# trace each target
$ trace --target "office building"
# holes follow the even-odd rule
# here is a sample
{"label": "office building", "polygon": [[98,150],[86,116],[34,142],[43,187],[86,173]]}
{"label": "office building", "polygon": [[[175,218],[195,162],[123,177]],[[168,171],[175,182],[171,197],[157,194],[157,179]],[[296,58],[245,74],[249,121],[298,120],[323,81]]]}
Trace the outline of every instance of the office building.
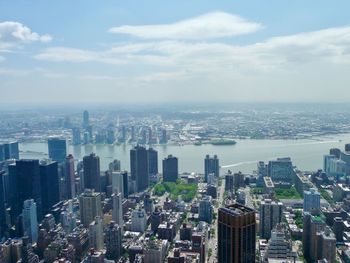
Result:
{"label": "office building", "polygon": [[0,171],[0,237],[2,237],[7,229],[6,219],[6,215],[5,196],[5,186],[6,180],[5,176],[5,171]]}
{"label": "office building", "polygon": [[163,181],[166,182],[176,182],[178,178],[178,158],[171,155],[168,156],[168,157],[164,159],[162,165],[163,163],[162,169],[163,167]]}
{"label": "office building", "polygon": [[106,258],[110,260],[113,260],[117,263],[122,254],[122,234],[121,227],[113,221],[111,221],[107,226],[105,230],[105,234],[106,252]]}
{"label": "office building", "polygon": [[121,193],[121,198],[125,197],[124,196],[124,186],[123,179],[124,181],[123,174],[120,172],[112,172],[111,176],[112,178],[112,193]]}
{"label": "office building", "polygon": [[14,159],[18,160],[19,158],[19,145],[17,141],[15,142],[11,142],[0,144],[0,161],[2,161],[10,159]]}
{"label": "office building", "polygon": [[166,129],[162,129],[161,132],[161,137],[159,141],[160,144],[167,144],[168,142],[167,130]]}
{"label": "office building", "polygon": [[81,132],[79,128],[77,127],[76,127],[72,129],[72,141],[73,145],[80,145],[82,143],[81,138]]}
{"label": "office building", "polygon": [[320,209],[320,195],[318,191],[314,188],[312,188],[308,191],[304,191],[304,192],[303,211],[306,212],[313,212],[313,211],[317,213]]}
{"label": "office building", "polygon": [[237,263],[241,262],[250,263],[255,263],[255,258],[256,234],[255,227],[256,229],[255,210],[239,204],[232,204],[223,208],[219,208],[218,213],[218,262],[223,263]]}
{"label": "office building", "polygon": [[115,160],[112,161],[114,162],[109,163],[109,171],[113,172],[117,172],[121,171],[121,165],[120,160],[115,159]]}
{"label": "office building", "polygon": [[56,138],[49,138],[48,141],[48,148],[49,158],[59,163],[63,163],[64,162],[67,155],[67,152],[66,139]]}
{"label": "office building", "polygon": [[64,177],[65,181],[66,195],[66,199],[70,199],[74,198],[76,194],[75,185],[75,176],[74,163],[74,159],[73,155],[69,154],[66,158],[65,163]]}
{"label": "office building", "polygon": [[317,233],[322,233],[325,227],[325,224],[321,217],[317,215],[313,215],[309,212],[305,212],[303,215],[303,232],[302,239],[304,258],[309,262],[314,262],[318,260],[319,259],[320,249],[320,243],[317,237]]}
{"label": "office building", "polygon": [[213,215],[213,211],[212,200],[211,196],[204,196],[200,202],[199,205],[199,219],[200,221],[204,221],[210,224],[212,223]]}
{"label": "office building", "polygon": [[144,209],[139,207],[139,208],[134,209],[132,212],[131,223],[130,230],[134,232],[139,232],[143,233],[146,229],[147,223],[147,215]]}
{"label": "office building", "polygon": [[93,189],[97,192],[101,192],[101,188],[100,167],[100,160],[98,156],[93,153],[89,154],[91,155],[85,156],[84,156],[83,160],[84,180],[84,188],[87,189]]}
{"label": "office building", "polygon": [[46,160],[42,160],[39,167],[40,171],[41,196],[41,200],[42,214],[43,216],[50,212],[52,207],[60,201],[59,177],[58,170],[58,164],[56,161]]}
{"label": "office building", "polygon": [[23,232],[24,236],[28,236],[31,243],[33,244],[37,242],[38,238],[38,226],[37,213],[37,209],[36,204],[33,199],[24,200],[22,213],[23,221]]}
{"label": "office building", "polygon": [[281,222],[282,216],[282,212],[283,204],[280,202],[273,201],[269,199],[264,199],[266,200],[261,201],[260,210],[260,238],[265,239],[269,239],[271,235],[271,231],[277,224]]}
{"label": "office building", "polygon": [[122,171],[123,181],[123,188],[124,198],[128,198],[129,186],[129,181],[128,172],[126,171]]}
{"label": "office building", "polygon": [[149,175],[157,175],[158,173],[158,153],[155,149],[151,148],[150,148],[147,150],[148,154],[148,161]]}
{"label": "office building", "polygon": [[268,176],[275,182],[281,182],[279,181],[291,183],[294,177],[294,172],[293,165],[291,159],[292,158],[287,157],[285,158],[277,158],[277,160],[275,160],[269,161],[267,168]]}
{"label": "office building", "polygon": [[145,148],[141,146],[137,146],[130,150],[130,154],[131,178],[135,182],[136,186],[136,191],[139,192],[143,191],[147,189],[149,185],[149,175],[148,170],[149,172],[148,164],[149,166],[148,159],[148,154],[146,148]]}
{"label": "office building", "polygon": [[206,155],[206,157],[204,161],[204,166],[205,182],[209,181],[208,180],[208,176],[209,174],[213,174],[217,177],[219,177],[219,170],[220,168],[219,164],[219,160],[217,156],[218,155],[214,155],[214,157],[210,157],[209,155]]}
{"label": "office building", "polygon": [[8,166],[9,172],[9,201],[11,208],[12,215],[14,219],[21,213],[24,201],[29,199],[33,199],[37,206],[37,214],[39,219],[43,218],[42,217],[41,184],[40,175],[39,160],[22,159],[16,161],[16,163]]}
{"label": "office building", "polygon": [[168,246],[168,242],[169,241],[165,240],[150,239],[146,241],[146,244],[144,248],[144,263],[163,263],[166,256],[166,254]]}
{"label": "office building", "polygon": [[86,227],[88,227],[93,220],[94,220],[96,216],[102,216],[101,199],[101,194],[90,189],[85,189],[84,193],[81,194],[79,198],[79,206],[80,216],[82,224]]}
{"label": "office building", "polygon": [[225,191],[231,191],[231,193],[234,189],[234,176],[230,170],[229,170],[227,174],[225,176]]}
{"label": "office building", "polygon": [[103,221],[101,217],[100,216],[96,216],[94,221],[90,223],[89,228],[89,244],[90,248],[92,248],[98,251],[102,250],[104,246],[104,240],[103,225]]}
{"label": "office building", "polygon": [[122,194],[120,193],[115,193],[113,194],[112,195],[112,201],[113,205],[112,214],[113,221],[114,221],[121,227],[123,227],[123,218],[122,201]]}
{"label": "office building", "polygon": [[83,115],[83,127],[86,128],[90,125],[89,116],[89,112],[86,110],[84,110]]}

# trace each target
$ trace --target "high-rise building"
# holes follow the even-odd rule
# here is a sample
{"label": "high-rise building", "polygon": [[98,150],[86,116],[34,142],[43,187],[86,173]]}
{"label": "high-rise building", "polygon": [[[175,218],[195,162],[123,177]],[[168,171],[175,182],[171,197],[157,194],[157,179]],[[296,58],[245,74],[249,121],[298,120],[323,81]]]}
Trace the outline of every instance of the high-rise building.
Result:
{"label": "high-rise building", "polygon": [[214,155],[214,157],[210,157],[209,155],[206,155],[206,157],[204,160],[204,166],[205,182],[209,181],[208,180],[208,175],[212,173],[215,175],[213,176],[219,177],[219,171],[220,167],[219,164],[219,160],[217,156],[218,155]]}
{"label": "high-rise building", "polygon": [[6,216],[5,197],[5,171],[0,171],[0,236],[3,236],[5,231],[7,227],[6,220]]}
{"label": "high-rise building", "polygon": [[83,115],[83,127],[86,128],[90,125],[89,120],[89,112],[86,110],[84,110]]}
{"label": "high-rise building", "polygon": [[287,157],[285,158],[277,158],[277,160],[273,160],[269,161],[267,168],[268,175],[273,181],[277,181],[290,182],[293,180],[294,176],[294,172],[293,165],[291,159],[292,158]]}
{"label": "high-rise building", "polygon": [[104,246],[103,224],[103,221],[101,217],[100,216],[96,216],[94,221],[90,223],[89,228],[89,242],[90,248],[92,248],[98,251],[102,250]]}
{"label": "high-rise building", "polygon": [[261,201],[260,210],[260,238],[265,239],[269,239],[271,236],[271,231],[277,224],[281,222],[282,216],[282,212],[283,204],[280,202],[273,201],[269,199],[264,199],[266,200]]}
{"label": "high-rise building", "polygon": [[28,199],[34,199],[37,206],[37,211],[38,217],[40,220],[42,216],[41,207],[42,209],[41,193],[41,189],[39,161],[38,160],[23,159],[17,160],[15,164],[9,165],[9,201],[11,208],[13,218],[15,218],[20,214],[22,210],[23,202]]}
{"label": "high-rise building", "polygon": [[143,191],[147,189],[149,185],[149,179],[148,156],[146,148],[145,148],[141,146],[137,146],[130,150],[130,156],[131,176],[132,180],[136,182],[136,191],[139,192]]}
{"label": "high-rise building", "polygon": [[305,259],[309,262],[314,262],[318,259],[320,251],[320,243],[317,237],[317,233],[322,233],[325,227],[325,224],[321,217],[317,215],[313,215],[309,212],[305,212],[303,215],[303,234],[302,238],[303,250]]}
{"label": "high-rise building", "polygon": [[128,198],[129,186],[128,182],[129,182],[128,172],[126,171],[122,171],[123,181],[123,188],[124,198]]}
{"label": "high-rise building", "polygon": [[18,160],[19,158],[19,146],[17,141],[15,142],[10,142],[2,144],[0,144],[0,161],[11,159],[15,159]]}
{"label": "high-rise building", "polygon": [[317,212],[320,210],[320,195],[318,191],[316,189],[312,188],[308,191],[304,191],[303,212],[313,212],[314,209],[316,213]]}
{"label": "high-rise building", "polygon": [[23,219],[23,232],[25,236],[28,236],[31,243],[36,243],[38,238],[38,226],[37,213],[37,209],[36,204],[33,199],[24,200],[22,213]]}
{"label": "high-rise building", "polygon": [[166,182],[176,182],[178,178],[178,158],[171,155],[170,154],[167,158],[163,159],[163,181]]}
{"label": "high-rise building", "polygon": [[48,148],[49,158],[59,163],[63,163],[64,162],[67,155],[67,152],[66,139],[56,138],[49,138],[48,141]]}
{"label": "high-rise building", "polygon": [[112,172],[111,176],[112,178],[112,193],[121,193],[121,196],[123,199],[124,195],[124,189],[123,178],[123,174],[120,172]]}
{"label": "high-rise building", "polygon": [[168,142],[167,130],[166,129],[162,129],[161,132],[161,137],[159,141],[160,144],[167,144]]}
{"label": "high-rise building", "polygon": [[58,165],[56,161],[46,160],[42,160],[39,167],[40,171],[41,194],[42,210],[42,214],[43,216],[50,212],[53,205],[57,204],[60,200],[59,178],[58,169]]}
{"label": "high-rise building", "polygon": [[85,156],[84,156],[83,160],[84,180],[84,188],[87,189],[93,189],[97,192],[101,191],[101,187],[100,168],[100,160],[98,156],[93,153],[89,154],[91,155]]}
{"label": "high-rise building", "polygon": [[65,163],[65,172],[64,172],[66,191],[66,197],[67,199],[71,199],[75,197],[76,193],[75,188],[75,176],[74,163],[74,159],[73,155],[69,154],[66,158]]}
{"label": "high-rise building", "polygon": [[236,263],[240,262],[251,263],[255,263],[256,230],[255,211],[252,209],[239,204],[232,204],[223,208],[219,208],[218,213],[218,262],[223,263]]}
{"label": "high-rise building", "polygon": [[148,161],[149,175],[154,175],[158,174],[158,153],[155,149],[151,148],[150,147],[147,151],[148,155]]}
{"label": "high-rise building", "polygon": [[102,216],[101,198],[101,194],[90,189],[85,189],[84,193],[81,194],[79,198],[79,208],[81,220],[82,224],[86,227],[88,227],[93,220],[94,220],[96,216]]}
{"label": "high-rise building", "polygon": [[123,218],[122,201],[122,197],[121,193],[115,193],[113,194],[112,195],[112,201],[113,205],[112,214],[113,221],[114,221],[121,227],[123,227]]}
{"label": "high-rise building", "polygon": [[77,127],[76,127],[72,129],[72,141],[73,145],[80,145],[81,143],[81,132],[79,128]]}
{"label": "high-rise building", "polygon": [[122,234],[121,227],[113,221],[111,221],[107,226],[105,230],[106,253],[106,258],[110,260],[114,260],[116,262],[118,261],[122,254]]}
{"label": "high-rise building", "polygon": [[112,161],[114,162],[109,163],[109,170],[112,172],[117,172],[121,170],[121,164],[120,160],[115,159],[115,160]]}
{"label": "high-rise building", "polygon": [[204,196],[200,202],[199,205],[199,220],[207,222],[209,224],[213,223],[212,222],[213,216],[213,211],[212,200],[211,196]]}
{"label": "high-rise building", "polygon": [[147,223],[147,215],[144,209],[140,207],[135,209],[132,212],[131,223],[130,230],[134,232],[139,232],[143,233],[146,229]]}

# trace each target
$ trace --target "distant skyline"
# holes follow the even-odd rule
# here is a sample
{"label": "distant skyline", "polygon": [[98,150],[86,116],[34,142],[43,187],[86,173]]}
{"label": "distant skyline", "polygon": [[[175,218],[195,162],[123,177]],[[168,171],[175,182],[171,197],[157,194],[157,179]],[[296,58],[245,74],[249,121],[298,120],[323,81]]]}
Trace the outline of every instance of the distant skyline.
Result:
{"label": "distant skyline", "polygon": [[334,2],[322,0],[316,2],[299,0],[293,1],[191,1],[179,0],[169,1],[139,0],[117,1],[45,1],[5,0],[0,2],[0,100],[2,104],[32,105],[69,104],[145,104],[173,102],[197,103],[212,102],[318,102],[342,103],[350,102],[350,18],[348,14],[350,2],[345,0]]}

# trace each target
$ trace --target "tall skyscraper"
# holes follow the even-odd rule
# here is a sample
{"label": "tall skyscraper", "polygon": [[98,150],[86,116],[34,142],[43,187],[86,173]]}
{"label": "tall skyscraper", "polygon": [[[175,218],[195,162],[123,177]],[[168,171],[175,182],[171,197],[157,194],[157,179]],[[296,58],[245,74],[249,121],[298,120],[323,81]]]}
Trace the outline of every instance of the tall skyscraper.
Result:
{"label": "tall skyscraper", "polygon": [[92,248],[98,251],[102,250],[104,246],[103,224],[103,221],[101,217],[100,216],[96,216],[94,221],[90,223],[89,228],[89,242],[90,248]]}
{"label": "tall skyscraper", "polygon": [[74,163],[74,159],[73,155],[69,154],[66,158],[65,163],[65,173],[64,173],[66,189],[66,197],[67,199],[71,199],[75,197],[76,193],[75,188],[75,176]]}
{"label": "tall skyscraper", "polygon": [[223,263],[237,263],[241,262],[250,263],[255,263],[256,230],[255,211],[252,209],[239,204],[233,204],[223,208],[219,208],[218,213],[218,262]]}
{"label": "tall skyscraper", "polygon": [[42,206],[42,212],[43,216],[50,212],[53,205],[57,204],[60,200],[59,183],[58,166],[57,162],[49,160],[44,160],[40,162],[39,170],[40,169],[41,196]]}
{"label": "tall skyscraper", "polygon": [[199,206],[199,220],[207,222],[209,224],[213,223],[212,222],[213,216],[213,211],[212,200],[211,196],[206,196],[200,201]]}
{"label": "tall skyscraper", "polygon": [[21,159],[22,160],[17,160],[15,164],[9,165],[9,199],[12,210],[12,215],[14,219],[20,214],[22,210],[23,202],[28,199],[34,199],[37,206],[38,213],[38,218],[41,219],[42,215],[41,186],[40,177],[39,160]]}
{"label": "tall skyscraper", "polygon": [[129,172],[125,171],[120,172],[122,173],[123,179],[123,188],[124,198],[128,198],[129,188],[129,183],[128,185],[129,178],[128,173]]}
{"label": "tall skyscraper", "polygon": [[98,156],[93,153],[89,155],[84,157],[83,159],[84,179],[84,188],[87,189],[93,189],[97,192],[101,192],[101,188],[100,167],[100,160]]}
{"label": "tall skyscraper", "polygon": [[269,239],[271,236],[271,231],[277,224],[281,222],[282,216],[282,212],[283,204],[280,202],[273,201],[270,199],[266,199],[262,201],[261,200],[260,211],[260,238],[265,239]]}
{"label": "tall skyscraper", "polygon": [[67,155],[67,152],[66,139],[56,138],[49,138],[48,141],[48,148],[49,158],[59,163],[63,163],[64,162]]}
{"label": "tall skyscraper", "polygon": [[84,193],[81,194],[79,198],[79,208],[81,220],[82,224],[86,227],[88,227],[92,221],[94,221],[95,217],[98,216],[102,216],[101,194],[90,189],[85,189]]}
{"label": "tall skyscraper", "polygon": [[89,112],[86,110],[84,110],[83,115],[83,127],[86,128],[90,125],[89,120]]}
{"label": "tall skyscraper", "polygon": [[112,201],[113,205],[112,214],[113,221],[114,221],[121,227],[123,227],[123,219],[122,202],[122,197],[121,193],[114,193],[112,196]]}
{"label": "tall skyscraper", "polygon": [[5,197],[5,171],[0,171],[0,236],[3,236],[6,229],[6,216]]}
{"label": "tall skyscraper", "polygon": [[121,256],[122,250],[122,234],[121,227],[117,225],[114,221],[111,221],[106,228],[105,232],[106,252],[106,258],[110,260],[115,260],[113,261],[117,262]]}
{"label": "tall skyscraper", "polygon": [[14,159],[18,160],[19,158],[19,146],[17,141],[15,142],[10,142],[0,145],[0,160]]}
{"label": "tall skyscraper", "polygon": [[149,148],[147,152],[148,152],[148,161],[149,175],[154,175],[158,174],[158,153],[155,149],[151,148]]}
{"label": "tall skyscraper", "polygon": [[145,148],[141,146],[137,146],[130,150],[130,156],[131,176],[132,180],[136,182],[136,191],[139,192],[143,191],[147,189],[149,185],[149,176],[148,171],[149,173],[148,162],[148,156],[146,148]]}
{"label": "tall skyscraper", "polygon": [[112,176],[111,174],[112,180],[112,192],[115,193],[121,193],[121,196],[123,199],[124,195],[124,189],[123,178],[123,174],[120,172],[112,172]]}
{"label": "tall skyscraper", "polygon": [[316,215],[312,215],[311,213],[307,212],[306,211],[303,215],[303,234],[302,238],[303,250],[305,259],[309,262],[316,262],[318,258],[320,249],[320,243],[317,237],[317,233],[322,233],[325,227],[325,223],[320,216]]}
{"label": "tall skyscraper", "polygon": [[176,182],[178,178],[178,158],[171,155],[168,156],[168,157],[163,160],[163,181],[166,182]]}
{"label": "tall skyscraper", "polygon": [[315,212],[317,213],[320,209],[320,195],[318,191],[316,189],[312,188],[308,191],[304,191],[304,195],[303,210],[305,212]]}
{"label": "tall skyscraper", "polygon": [[31,243],[36,243],[38,238],[38,226],[37,213],[37,209],[36,204],[33,199],[24,200],[22,213],[23,217],[23,232],[25,236],[28,236]]}
{"label": "tall skyscraper", "polygon": [[205,181],[206,183],[208,180],[208,175],[212,173],[217,177],[219,177],[219,170],[220,168],[219,164],[219,160],[217,156],[218,155],[214,155],[214,157],[210,157],[209,155],[206,155],[206,157],[204,161]]}
{"label": "tall skyscraper", "polygon": [[73,145],[80,145],[81,143],[81,132],[79,128],[77,127],[76,127],[72,129],[72,141]]}

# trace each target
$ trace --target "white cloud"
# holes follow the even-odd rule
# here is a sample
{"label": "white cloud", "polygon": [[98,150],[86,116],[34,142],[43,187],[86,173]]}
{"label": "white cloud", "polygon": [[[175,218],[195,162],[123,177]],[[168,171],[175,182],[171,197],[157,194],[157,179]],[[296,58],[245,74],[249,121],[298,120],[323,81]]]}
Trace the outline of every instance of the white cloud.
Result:
{"label": "white cloud", "polygon": [[108,32],[122,34],[126,34],[146,39],[204,39],[228,37],[251,33],[255,32],[261,29],[262,25],[258,23],[249,21],[239,16],[223,12],[213,12],[207,14],[169,24],[151,25],[138,25],[140,26],[125,25],[111,28]]}
{"label": "white cloud", "polygon": [[18,22],[8,21],[0,22],[0,50],[6,50],[11,49],[20,45],[26,43],[37,41],[46,43],[52,41],[52,36],[45,34],[46,35],[41,35],[33,31],[29,28]]}

